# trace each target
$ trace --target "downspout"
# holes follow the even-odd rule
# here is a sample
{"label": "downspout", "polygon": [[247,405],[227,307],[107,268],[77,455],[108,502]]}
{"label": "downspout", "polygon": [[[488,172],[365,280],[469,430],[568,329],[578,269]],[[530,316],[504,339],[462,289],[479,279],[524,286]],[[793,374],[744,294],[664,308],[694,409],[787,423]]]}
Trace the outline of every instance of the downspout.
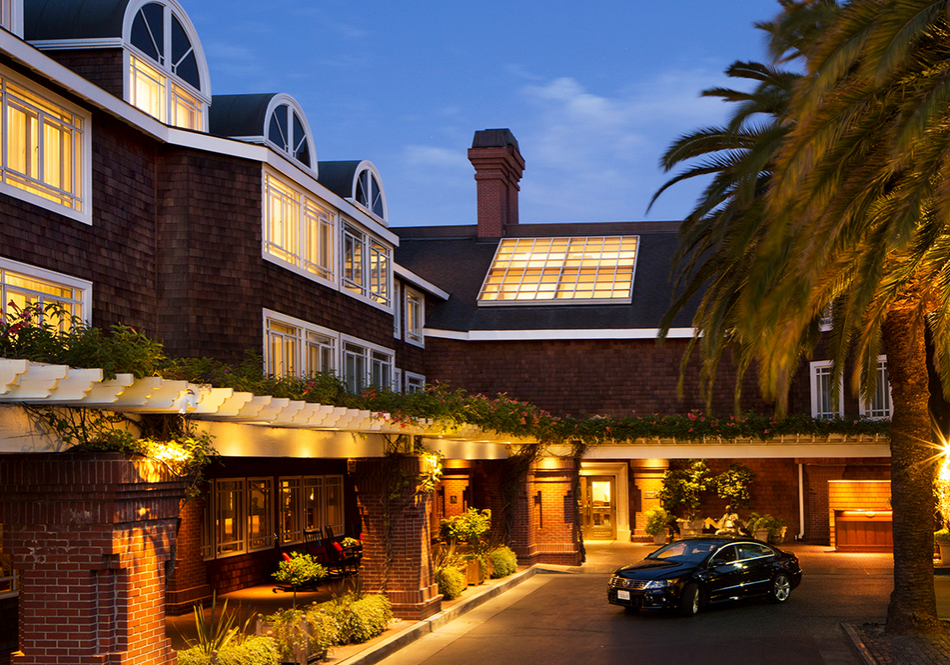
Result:
{"label": "downspout", "polygon": [[795,540],[802,540],[804,536],[805,505],[804,498],[803,465],[803,463],[798,463],[798,475],[799,515],[800,533],[795,538]]}

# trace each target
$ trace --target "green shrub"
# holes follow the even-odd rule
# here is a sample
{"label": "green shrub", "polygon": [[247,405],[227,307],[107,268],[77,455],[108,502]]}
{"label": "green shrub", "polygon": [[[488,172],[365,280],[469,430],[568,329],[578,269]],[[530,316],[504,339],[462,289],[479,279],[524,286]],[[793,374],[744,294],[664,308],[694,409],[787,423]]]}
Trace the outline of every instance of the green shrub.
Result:
{"label": "green shrub", "polygon": [[452,566],[437,569],[435,576],[439,591],[446,600],[451,600],[456,598],[466,590],[467,586],[467,582],[465,576],[462,571],[457,568]]}
{"label": "green shrub", "polygon": [[493,566],[492,578],[501,578],[512,574],[517,571],[517,556],[508,546],[500,546],[490,552],[488,556]]}
{"label": "green shrub", "polygon": [[664,508],[660,507],[649,509],[645,514],[646,521],[644,531],[649,535],[653,536],[667,533],[671,516]]}
{"label": "green shrub", "polygon": [[[249,637],[238,643],[228,644],[218,651],[218,665],[280,665],[281,657],[276,640],[270,637],[260,636],[258,637]],[[179,665],[209,665],[211,661],[210,655],[197,646],[177,652]]]}
{"label": "green shrub", "polygon": [[351,594],[347,594],[339,599],[325,604],[331,606],[326,609],[336,614],[341,629],[340,634],[341,643],[363,643],[383,633],[392,618],[392,613],[389,601],[384,595],[367,595],[357,599]]}
{"label": "green shrub", "polygon": [[474,508],[470,508],[464,513],[441,521],[440,536],[443,541],[467,544],[472,550],[477,552],[482,550],[484,544],[483,539],[491,529],[491,511],[487,509],[480,511]]}

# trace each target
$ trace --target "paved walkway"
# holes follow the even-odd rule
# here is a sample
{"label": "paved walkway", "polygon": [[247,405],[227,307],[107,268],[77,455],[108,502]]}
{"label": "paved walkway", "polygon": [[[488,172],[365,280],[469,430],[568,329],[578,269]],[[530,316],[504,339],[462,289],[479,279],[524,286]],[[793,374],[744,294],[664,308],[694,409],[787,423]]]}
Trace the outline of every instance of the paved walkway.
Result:
{"label": "paved walkway", "polygon": [[[491,599],[517,586],[539,572],[609,574],[622,565],[639,560],[655,548],[651,545],[610,542],[587,544],[587,561],[582,566],[563,566],[543,565],[524,568],[512,576],[469,589],[458,600],[443,602],[442,611],[421,622],[400,621],[392,625],[384,634],[365,644],[333,648],[327,662],[333,665],[374,665],[405,646],[438,629]],[[942,635],[930,636],[896,637],[884,635],[882,624],[842,625],[867,665],[950,665],[950,621],[948,631]],[[222,596],[229,600],[229,609],[239,607],[266,614],[291,606],[289,594],[273,594],[271,586],[262,586]],[[184,648],[184,641],[192,637],[194,620],[191,616],[169,618],[168,632],[176,648]],[[937,577],[938,595],[938,615],[943,619],[950,619],[950,574]],[[335,589],[298,594],[297,605],[326,600],[343,590]],[[783,547],[804,556],[817,555],[827,551],[827,547],[794,544]]]}

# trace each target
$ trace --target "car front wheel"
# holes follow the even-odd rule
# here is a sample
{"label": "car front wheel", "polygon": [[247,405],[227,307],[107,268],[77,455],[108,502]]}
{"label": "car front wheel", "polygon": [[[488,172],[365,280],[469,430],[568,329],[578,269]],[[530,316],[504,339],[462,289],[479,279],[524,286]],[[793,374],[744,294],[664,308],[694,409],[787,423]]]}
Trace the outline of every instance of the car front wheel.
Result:
{"label": "car front wheel", "polygon": [[694,616],[699,612],[700,598],[700,591],[698,586],[694,583],[689,583],[682,590],[679,601],[679,613],[683,616]]}
{"label": "car front wheel", "polygon": [[775,603],[784,603],[789,597],[791,590],[791,584],[789,578],[784,573],[780,573],[773,578],[769,594],[769,599]]}

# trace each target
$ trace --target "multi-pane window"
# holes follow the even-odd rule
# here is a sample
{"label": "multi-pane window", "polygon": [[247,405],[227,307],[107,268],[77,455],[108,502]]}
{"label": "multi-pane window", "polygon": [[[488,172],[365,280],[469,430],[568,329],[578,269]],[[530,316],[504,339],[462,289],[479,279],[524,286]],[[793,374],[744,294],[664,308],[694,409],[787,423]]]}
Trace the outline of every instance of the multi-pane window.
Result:
{"label": "multi-pane window", "polygon": [[12,553],[3,551],[3,526],[0,522],[0,598],[10,597],[18,595],[18,573],[13,567]]}
{"label": "multi-pane window", "polygon": [[892,414],[891,401],[891,393],[887,369],[887,365],[886,356],[878,356],[876,389],[874,394],[869,401],[862,400],[861,407],[862,415],[869,418],[876,419],[885,419],[890,418]]}
{"label": "multi-pane window", "polygon": [[214,490],[215,540],[215,555],[220,556],[241,553],[247,551],[245,523],[245,479],[228,479],[226,480],[216,480],[213,485]]}
{"label": "multi-pane window", "polygon": [[207,102],[201,100],[201,75],[197,52],[181,20],[164,4],[154,2],[142,5],[133,20],[130,35],[129,76],[129,102],[160,121],[178,127],[199,130],[204,129],[204,111]]}
{"label": "multi-pane window", "polygon": [[273,529],[271,524],[273,512],[272,503],[272,478],[253,478],[248,480],[248,544],[250,550],[266,548],[273,545]]}
{"label": "multi-pane window", "polygon": [[810,363],[811,385],[812,417],[826,419],[837,418],[843,416],[843,389],[839,389],[837,399],[833,399],[833,374],[834,370],[832,361],[817,361]]}
{"label": "multi-pane window", "polygon": [[301,508],[302,504],[301,480],[298,476],[290,478],[280,478],[280,543],[284,544],[302,542]]}
{"label": "multi-pane window", "polygon": [[334,273],[334,247],[335,225],[334,218],[330,211],[308,196],[301,190],[270,173],[264,173],[264,254],[278,258],[311,274],[332,281]]}
{"label": "multi-pane window", "polygon": [[638,243],[637,236],[611,236],[605,237],[533,238],[506,238],[501,240],[479,296],[481,304],[568,303],[579,301],[630,302],[631,298]]}
{"label": "multi-pane window", "polygon": [[383,193],[378,180],[373,172],[369,169],[365,169],[358,174],[355,189],[355,197],[357,202],[365,209],[372,213],[380,219],[384,219],[385,212],[384,207]]}
{"label": "multi-pane window", "polygon": [[269,122],[267,135],[268,141],[281,151],[308,167],[311,166],[309,139],[302,120],[295,109],[288,104],[280,104],[273,111]]}
{"label": "multi-pane window", "polygon": [[267,374],[275,376],[311,376],[317,373],[336,371],[337,335],[331,331],[288,317],[284,317],[272,312],[265,312],[265,362]]}
{"label": "multi-pane window", "polygon": [[356,393],[361,392],[369,386],[391,389],[393,378],[393,351],[379,348],[372,348],[348,340],[343,346],[343,379],[349,391]]}
{"label": "multi-pane window", "polygon": [[404,372],[405,382],[405,393],[414,393],[423,392],[425,389],[425,377],[414,373]]}
{"label": "multi-pane window", "polygon": [[424,339],[423,331],[424,323],[424,299],[423,294],[406,287],[404,299],[405,325],[405,336],[407,341],[419,345],[423,345]]}
{"label": "multi-pane window", "polygon": [[80,213],[88,212],[88,188],[85,158],[88,128],[86,118],[56,100],[51,95],[31,90],[12,81],[0,71],[2,78],[2,117],[0,122],[3,138],[2,163],[2,182],[7,185]]}
{"label": "multi-pane window", "polygon": [[18,263],[0,259],[0,313],[10,313],[14,306],[21,310],[27,306],[38,305],[42,308],[51,303],[56,303],[62,307],[67,317],[61,322],[64,326],[69,325],[71,317],[86,321],[89,315],[84,306],[89,297],[90,283]]}
{"label": "multi-pane window", "polygon": [[391,249],[387,246],[350,225],[345,225],[343,231],[343,283],[345,288],[352,292],[368,298],[377,303],[387,306],[391,305]]}

